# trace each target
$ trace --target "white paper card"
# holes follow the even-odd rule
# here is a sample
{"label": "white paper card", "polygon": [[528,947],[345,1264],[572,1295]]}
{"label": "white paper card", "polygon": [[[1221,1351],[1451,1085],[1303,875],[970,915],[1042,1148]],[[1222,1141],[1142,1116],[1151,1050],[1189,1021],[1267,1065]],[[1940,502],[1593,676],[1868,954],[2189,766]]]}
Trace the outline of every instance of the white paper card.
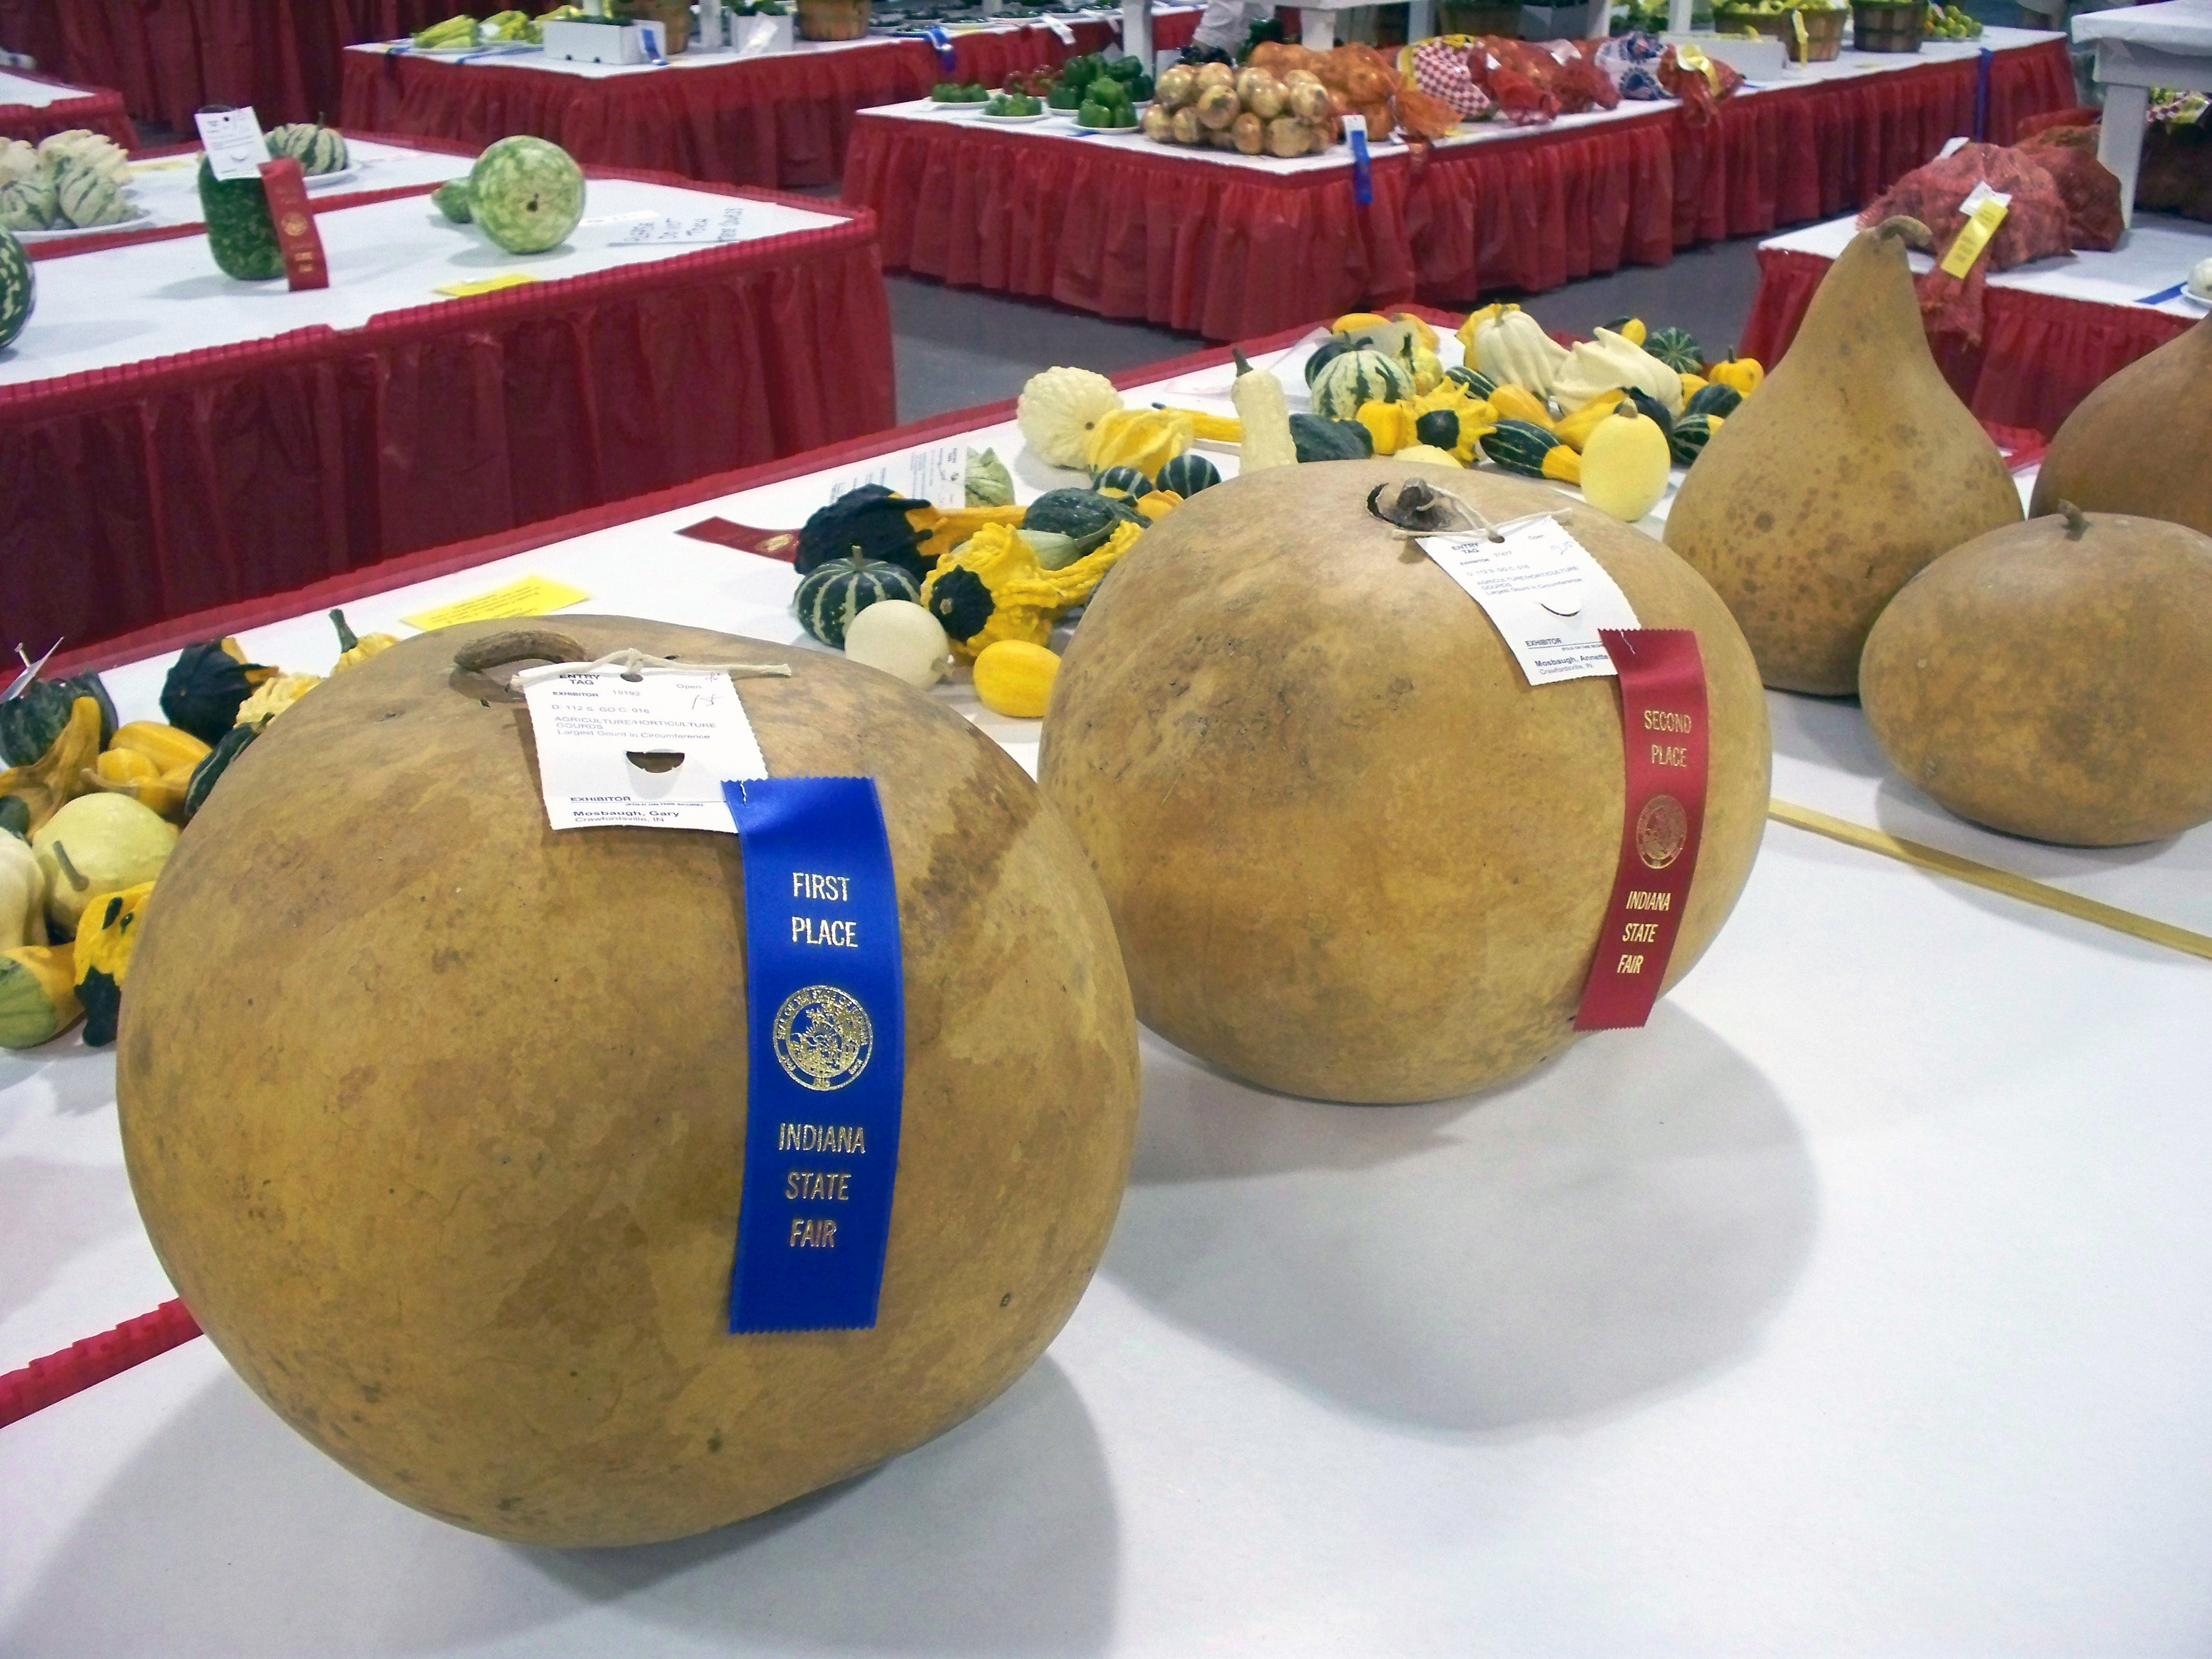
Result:
{"label": "white paper card", "polygon": [[1985,180],[1978,182],[1960,202],[1959,210],[1962,216],[1970,216],[1984,202],[1994,201],[2001,206],[2008,207],[2011,198],[2009,193],[1992,190]]}
{"label": "white paper card", "polygon": [[926,501],[943,511],[965,507],[965,443],[957,441],[921,447],[872,462],[866,470],[840,477],[833,482],[827,498],[833,501],[849,491],[871,484],[882,485],[910,500]]}
{"label": "white paper card", "polygon": [[260,166],[272,159],[255,112],[248,107],[217,112],[200,112],[195,118],[211,171],[217,179],[258,179]]}
{"label": "white paper card", "polygon": [[1633,629],[1641,625],[1626,597],[1610,576],[1555,518],[1542,517],[1502,526],[1501,540],[1482,536],[1437,536],[1420,538],[1423,550],[1486,611],[1517,659],[1531,687],[1583,678],[1614,676],[1615,671],[1599,636],[1600,628]]}
{"label": "white paper card", "polygon": [[1967,137],[1960,136],[1948,140],[1939,151],[1936,159],[1947,158],[1972,141]]}
{"label": "white paper card", "polygon": [[1075,34],[1069,24],[1060,19],[1049,17],[1044,20],[1047,27],[1065,45],[1072,46],[1076,43]]}
{"label": "white paper card", "polygon": [[[737,833],[720,787],[724,781],[766,778],[768,769],[732,678],[725,672],[650,672],[631,680],[612,667],[600,672],[557,675],[525,686],[549,821],[554,830],[625,825]],[[681,763],[661,770],[669,756],[682,756]],[[651,764],[640,764],[632,756],[655,757]]]}
{"label": "white paper card", "polygon": [[716,210],[683,215],[655,215],[625,224],[609,238],[609,246],[624,247],[693,243],[728,244],[743,239],[743,204],[732,201]]}
{"label": "white paper card", "polygon": [[1355,134],[1364,137],[1368,134],[1364,116],[1347,113],[1340,118],[1341,127],[1347,141]]}

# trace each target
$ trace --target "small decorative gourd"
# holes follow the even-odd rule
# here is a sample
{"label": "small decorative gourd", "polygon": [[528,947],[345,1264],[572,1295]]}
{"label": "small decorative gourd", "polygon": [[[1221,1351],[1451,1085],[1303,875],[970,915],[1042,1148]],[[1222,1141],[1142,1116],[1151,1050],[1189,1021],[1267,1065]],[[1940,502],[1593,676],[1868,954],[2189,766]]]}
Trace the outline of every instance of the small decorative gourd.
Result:
{"label": "small decorative gourd", "polygon": [[1014,718],[1039,719],[1044,715],[1061,659],[1046,647],[1017,640],[1004,640],[990,645],[977,655],[973,669],[975,687],[979,699],[993,712]]}
{"label": "small decorative gourd", "polygon": [[1363,404],[1411,399],[1415,394],[1413,376],[1402,362],[1376,350],[1358,349],[1334,356],[1310,384],[1314,413],[1325,419],[1353,420]]}
{"label": "small decorative gourd", "polygon": [[903,566],[869,559],[856,547],[847,560],[827,562],[801,580],[793,599],[802,628],[811,637],[834,649],[843,647],[851,623],[867,607],[883,599],[919,600],[921,586]]}
{"label": "small decorative gourd", "polygon": [[1665,494],[1671,463],[1667,434],[1649,416],[1637,410],[1632,401],[1621,404],[1591,431],[1582,453],[1581,483],[1585,499],[1599,511],[1628,524],[1644,517]]}
{"label": "small decorative gourd", "polygon": [[1174,493],[1186,500],[1196,494],[1221,482],[1220,474],[1212,461],[1194,453],[1187,453],[1172,459],[1158,471],[1152,483],[1158,489]]}
{"label": "small decorative gourd", "polygon": [[343,172],[351,161],[346,141],[338,131],[310,122],[282,125],[267,134],[267,143],[272,155],[294,159],[299,162],[303,174],[312,177]]}
{"label": "small decorative gourd", "polygon": [[134,210],[120,186],[103,171],[73,156],[65,156],[54,169],[57,207],[60,219],[69,225],[82,228],[122,222],[132,217]]}
{"label": "small decorative gourd", "polygon": [[844,649],[848,659],[890,674],[920,690],[926,690],[940,678],[950,662],[950,641],[944,628],[928,611],[912,600],[882,599],[860,611],[846,630]]}
{"label": "small decorative gourd", "polygon": [[1096,425],[1105,416],[1123,407],[1120,394],[1108,378],[1088,370],[1061,367],[1047,369],[1026,382],[1018,399],[1017,421],[1026,445],[1049,465],[1077,470],[1085,467],[1090,441]]}
{"label": "small decorative gourd", "polygon": [[1553,380],[1551,393],[1565,409],[1577,409],[1608,389],[1642,390],[1674,414],[1681,411],[1685,400],[1680,373],[1668,362],[1608,329],[1600,327],[1592,340],[1579,343],[1571,349]]}
{"label": "small decorative gourd", "polygon": [[1550,395],[1553,382],[1568,356],[1567,349],[1553,340],[1534,317],[1516,307],[1504,306],[1471,330],[1474,368],[1500,385],[1510,382],[1524,387],[1540,398]]}
{"label": "small decorative gourd", "polygon": [[1133,500],[1151,492],[1154,482],[1146,473],[1133,466],[1119,465],[1106,468],[1094,476],[1093,489],[1099,491],[1115,490]]}
{"label": "small decorative gourd", "polygon": [[1641,349],[1677,372],[1697,372],[1704,362],[1702,346],[1688,331],[1679,327],[1669,327],[1650,333]]}
{"label": "small decorative gourd", "polygon": [[1156,408],[1138,410],[1120,409],[1105,411],[1095,419],[1085,449],[1085,465],[1096,471],[1121,467],[1131,468],[1147,476],[1191,446],[1195,434],[1192,418],[1178,410]]}

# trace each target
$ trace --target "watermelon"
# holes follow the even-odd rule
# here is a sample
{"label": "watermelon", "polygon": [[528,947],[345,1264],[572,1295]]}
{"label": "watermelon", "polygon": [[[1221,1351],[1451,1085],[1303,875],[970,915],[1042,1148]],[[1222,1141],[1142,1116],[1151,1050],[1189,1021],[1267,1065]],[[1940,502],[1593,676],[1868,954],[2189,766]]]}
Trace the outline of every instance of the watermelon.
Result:
{"label": "watermelon", "polygon": [[10,233],[0,228],[0,347],[7,346],[21,335],[32,313],[35,301],[35,270],[19,240]]}
{"label": "watermelon", "polygon": [[270,281],[284,275],[284,261],[259,178],[218,180],[204,156],[198,174],[198,191],[210,249],[218,268],[226,275],[240,281]]}
{"label": "watermelon", "polygon": [[134,210],[120,188],[104,172],[74,157],[65,157],[54,170],[58,204],[61,218],[72,227],[87,228],[118,223],[131,218]]}
{"label": "watermelon", "polygon": [[53,174],[42,172],[0,185],[0,226],[11,231],[46,229],[52,226],[58,215],[58,191]]}
{"label": "watermelon", "polygon": [[568,237],[581,218],[586,194],[585,177],[573,159],[557,145],[533,137],[514,136],[499,141],[483,152],[471,174],[469,196],[473,217],[495,244],[513,253],[550,251]]}
{"label": "watermelon", "polygon": [[312,123],[295,123],[278,126],[267,135],[267,144],[273,156],[289,157],[300,162],[303,175],[316,176],[343,172],[350,162],[346,140],[337,130]]}
{"label": "watermelon", "polygon": [[471,219],[468,180],[454,179],[440,185],[432,194],[431,200],[444,217],[453,224],[468,224]]}

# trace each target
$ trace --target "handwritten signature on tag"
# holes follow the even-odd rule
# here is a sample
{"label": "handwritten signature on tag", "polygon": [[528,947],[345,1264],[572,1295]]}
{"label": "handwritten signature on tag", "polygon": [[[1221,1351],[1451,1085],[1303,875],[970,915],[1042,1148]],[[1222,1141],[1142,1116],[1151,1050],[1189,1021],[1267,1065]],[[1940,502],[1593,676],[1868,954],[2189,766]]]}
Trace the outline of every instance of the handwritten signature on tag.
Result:
{"label": "handwritten signature on tag", "polygon": [[611,239],[611,246],[621,247],[647,246],[676,244],[728,244],[741,240],[744,231],[744,205],[733,202],[718,211],[688,215],[664,215],[627,224]]}

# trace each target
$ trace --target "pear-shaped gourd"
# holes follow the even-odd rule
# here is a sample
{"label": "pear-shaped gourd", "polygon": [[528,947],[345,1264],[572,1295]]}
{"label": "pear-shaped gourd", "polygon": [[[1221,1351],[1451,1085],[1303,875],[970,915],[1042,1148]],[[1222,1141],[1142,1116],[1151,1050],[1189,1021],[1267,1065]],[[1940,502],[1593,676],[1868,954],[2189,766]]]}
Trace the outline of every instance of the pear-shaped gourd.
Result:
{"label": "pear-shaped gourd", "polygon": [[1710,580],[1736,616],[1769,687],[1827,695],[1853,693],[1866,634],[1891,598],[1917,571],[1950,548],[2023,516],[2017,491],[1995,445],[1945,382],[1925,342],[1905,246],[1928,234],[1917,221],[1895,217],[1855,237],[1823,279],[1787,356],[1711,438],[1670,507],[1664,540]]}
{"label": "pear-shaped gourd", "polygon": [[2054,511],[2062,498],[2090,511],[2122,513],[2178,522],[2212,536],[2212,319],[2206,319],[2101,383],[2069,416],[2058,431],[2039,473],[2032,510],[2039,515]]}
{"label": "pear-shaped gourd", "polygon": [[2212,538],[2180,525],[2132,516],[2086,514],[2063,502],[2061,513],[1983,535],[1936,560],[1898,594],[1871,630],[1860,670],[1861,696],[1875,739],[1899,771],[1955,813],[2006,832],[2071,845],[2118,846],[2177,834],[2212,817]]}

